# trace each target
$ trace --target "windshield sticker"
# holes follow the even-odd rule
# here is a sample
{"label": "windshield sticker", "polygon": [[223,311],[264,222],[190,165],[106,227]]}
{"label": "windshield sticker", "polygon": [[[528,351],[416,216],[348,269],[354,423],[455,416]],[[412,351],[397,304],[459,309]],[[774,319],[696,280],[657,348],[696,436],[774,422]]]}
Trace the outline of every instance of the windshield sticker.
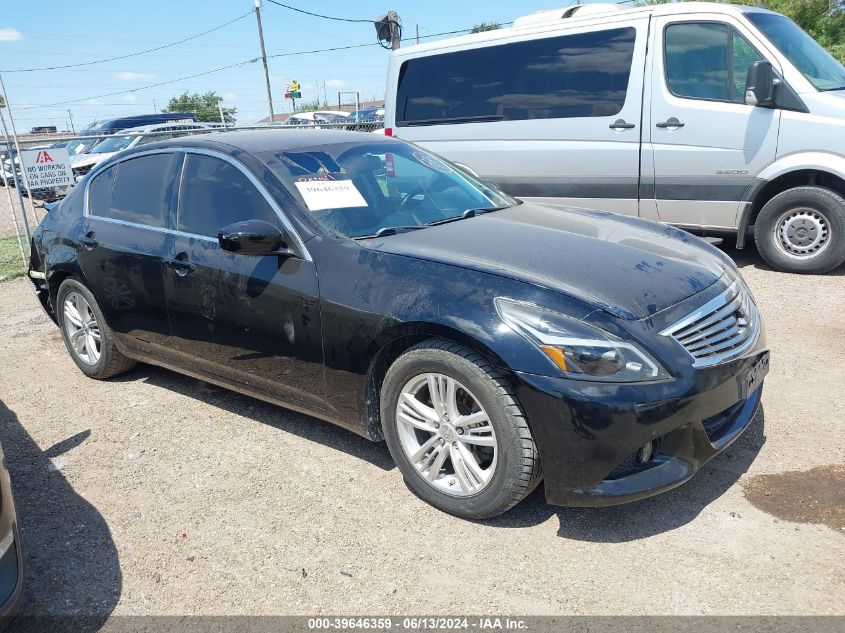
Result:
{"label": "windshield sticker", "polygon": [[295,184],[310,211],[316,211],[328,209],[359,207],[368,207],[367,202],[351,180],[338,180],[328,176],[306,177],[298,179]]}
{"label": "windshield sticker", "polygon": [[411,154],[418,162],[436,171],[443,173],[451,173],[452,169],[445,163],[430,155],[416,151]]}

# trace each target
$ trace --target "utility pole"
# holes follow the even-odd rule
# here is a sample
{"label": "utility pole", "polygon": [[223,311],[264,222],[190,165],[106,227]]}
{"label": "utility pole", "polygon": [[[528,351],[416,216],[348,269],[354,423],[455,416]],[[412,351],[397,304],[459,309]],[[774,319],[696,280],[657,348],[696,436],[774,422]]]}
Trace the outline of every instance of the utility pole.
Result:
{"label": "utility pole", "polygon": [[392,50],[396,50],[400,48],[400,41],[398,25],[398,14],[394,11],[388,11],[388,18]]}
{"label": "utility pole", "polygon": [[154,110],[154,112],[158,113],[156,102],[154,98],[153,97],[152,102]]}
{"label": "utility pole", "polygon": [[224,130],[227,129],[224,113],[222,106],[222,100],[218,100],[218,105],[219,113],[222,125]]}
{"label": "utility pole", "polygon": [[416,27],[416,44],[418,45],[420,44],[419,25],[417,22]]}
{"label": "utility pole", "polygon": [[261,0],[254,0],[255,12],[257,21],[260,47],[264,71],[266,88],[270,118],[270,123],[274,123],[274,115],[271,89],[269,77],[269,73],[265,48],[260,11]]}
{"label": "utility pole", "polygon": [[70,124],[72,132],[75,136],[76,133],[71,110],[69,109],[67,110],[70,120]]}

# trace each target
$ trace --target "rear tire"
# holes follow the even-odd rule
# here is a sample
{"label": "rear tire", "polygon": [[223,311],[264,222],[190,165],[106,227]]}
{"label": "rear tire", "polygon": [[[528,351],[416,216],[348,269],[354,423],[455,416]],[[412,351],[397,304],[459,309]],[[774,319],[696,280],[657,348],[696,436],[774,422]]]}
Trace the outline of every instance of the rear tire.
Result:
{"label": "rear tire", "polygon": [[84,284],[73,278],[67,278],[59,287],[56,304],[57,319],[65,343],[71,357],[82,372],[93,379],[105,379],[128,371],[136,365],[136,361],[125,356],[116,347],[113,336],[93,295]]}
{"label": "rear tire", "polygon": [[758,250],[765,261],[774,269],[787,272],[810,274],[821,274],[831,271],[845,263],[845,198],[832,190],[817,186],[802,186],[787,190],[775,196],[763,207],[755,221],[754,235]]}
{"label": "rear tire", "polygon": [[408,486],[418,497],[444,512],[467,519],[487,519],[505,512],[517,504],[535,488],[541,479],[539,454],[516,396],[501,374],[480,355],[456,343],[434,338],[416,345],[397,359],[389,369],[381,388],[381,419],[387,445]]}

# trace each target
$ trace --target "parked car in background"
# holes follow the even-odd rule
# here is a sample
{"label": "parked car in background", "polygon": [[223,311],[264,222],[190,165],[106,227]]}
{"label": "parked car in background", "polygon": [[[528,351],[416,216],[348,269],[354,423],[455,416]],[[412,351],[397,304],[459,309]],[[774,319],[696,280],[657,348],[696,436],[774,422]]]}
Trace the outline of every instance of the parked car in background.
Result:
{"label": "parked car in background", "polygon": [[518,18],[511,27],[398,49],[391,56],[386,104],[386,130],[465,165],[513,195],[538,201],[598,208],[658,220],[697,231],[736,233],[739,248],[751,233],[762,256],[774,269],[821,274],[845,263],[845,68],[793,22],[782,15],[751,6],[685,2],[630,8],[614,5],[583,4]]}
{"label": "parked car in background", "polygon": [[350,112],[347,118],[351,124],[345,129],[360,131],[374,131],[383,127],[384,111],[384,107],[371,107]]}
{"label": "parked car in background", "polygon": [[645,220],[586,210],[567,210],[511,198],[426,150],[395,139],[335,130],[263,130],[188,137],[123,151],[97,166],[34,231],[30,275],[42,304],[57,322],[71,358],[85,375],[99,380],[124,372],[142,360],[334,422],[373,440],[384,439],[411,491],[443,511],[469,518],[490,518],[513,507],[544,478],[547,501],[563,505],[606,505],[639,499],[680,485],[749,427],[760,400],[769,358],[760,314],[738,270],[728,256],[686,232]]}
{"label": "parked car in background", "polygon": [[177,137],[202,130],[213,129],[218,126],[204,123],[167,123],[142,126],[121,130],[121,134],[107,137],[99,141],[84,154],[71,159],[71,165],[76,180],[88,173],[94,166],[106,160],[116,153],[136,146]]}
{"label": "parked car in background", "polygon": [[17,518],[9,474],[6,466],[2,447],[0,447],[0,622],[14,613],[23,593],[24,577],[22,545],[19,533]]}
{"label": "parked car in background", "polygon": [[293,114],[280,125],[287,127],[293,126],[296,127],[304,127],[319,128],[325,125],[342,123],[346,121],[348,113],[340,111],[317,111],[313,112],[302,112]]}
{"label": "parked car in background", "polygon": [[194,112],[173,112],[171,113],[159,113],[121,117],[93,122],[81,130],[81,135],[106,134],[112,134],[126,129],[157,124],[178,123],[191,123],[196,120]]}

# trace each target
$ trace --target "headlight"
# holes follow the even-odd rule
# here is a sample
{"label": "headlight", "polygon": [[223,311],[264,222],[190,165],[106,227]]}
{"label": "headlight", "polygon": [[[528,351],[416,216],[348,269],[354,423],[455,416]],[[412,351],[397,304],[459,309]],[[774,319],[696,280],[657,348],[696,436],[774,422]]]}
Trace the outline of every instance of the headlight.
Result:
{"label": "headlight", "polygon": [[524,336],[541,350],[564,376],[588,380],[614,382],[635,382],[650,381],[668,378],[668,374],[658,362],[633,342],[624,341],[603,330],[559,313],[548,310],[536,305],[499,297],[495,302],[499,315],[513,329]]}

